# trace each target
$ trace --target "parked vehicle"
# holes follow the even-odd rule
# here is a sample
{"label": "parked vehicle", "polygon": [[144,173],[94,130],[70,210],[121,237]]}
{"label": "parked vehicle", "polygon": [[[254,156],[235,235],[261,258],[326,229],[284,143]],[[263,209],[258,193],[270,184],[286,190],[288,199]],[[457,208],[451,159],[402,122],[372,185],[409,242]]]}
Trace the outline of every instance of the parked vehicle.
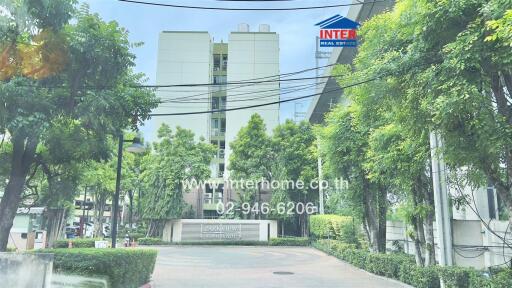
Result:
{"label": "parked vehicle", "polygon": [[65,235],[66,239],[71,239],[76,238],[79,234],[80,227],[78,226],[66,226],[65,229]]}

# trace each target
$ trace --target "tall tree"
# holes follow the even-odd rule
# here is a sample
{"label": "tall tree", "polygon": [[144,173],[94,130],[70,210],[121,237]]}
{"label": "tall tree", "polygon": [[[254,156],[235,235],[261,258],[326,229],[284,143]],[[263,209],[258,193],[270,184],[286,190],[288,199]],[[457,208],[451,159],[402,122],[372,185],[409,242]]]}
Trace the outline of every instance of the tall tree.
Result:
{"label": "tall tree", "polygon": [[386,238],[386,216],[388,204],[386,183],[371,178],[370,173],[366,166],[370,162],[368,154],[369,146],[368,140],[370,127],[362,124],[362,115],[360,107],[355,104],[347,106],[339,106],[330,112],[326,118],[326,127],[318,130],[319,136],[322,140],[321,152],[330,170],[331,178],[343,178],[349,180],[349,187],[346,192],[351,196],[346,198],[356,206],[362,206],[360,215],[373,252],[385,252]]}
{"label": "tall tree", "polygon": [[[157,102],[152,91],[133,87],[141,82],[141,75],[135,75],[130,71],[134,64],[134,56],[131,52],[127,32],[114,22],[105,23],[96,15],[89,13],[86,6],[75,12],[73,7],[74,1],[35,1],[26,0],[14,2],[4,7],[8,10],[0,16],[1,30],[10,32],[2,35],[6,48],[3,52],[11,57],[3,58],[2,67],[13,67],[10,73],[2,74],[0,85],[0,134],[9,134],[12,147],[9,164],[10,172],[5,192],[0,203],[0,251],[5,250],[10,229],[22,196],[27,178],[36,163],[38,146],[44,146],[48,149],[58,150],[59,146],[52,147],[52,139],[46,138],[47,132],[65,123],[74,127],[76,139],[93,139],[98,147],[104,147],[107,140],[107,135],[118,134],[123,128],[136,125],[146,119],[150,110],[156,106]],[[19,56],[22,46],[42,47],[31,51],[31,57]],[[102,153],[93,153],[88,156],[97,161],[107,156]],[[72,152],[64,162],[72,162],[75,156]],[[73,15],[75,20],[70,24],[68,22]]]}
{"label": "tall tree", "polygon": [[178,127],[174,134],[168,125],[162,124],[158,131],[159,142],[153,143],[154,151],[143,158],[141,179],[144,186],[143,211],[143,217],[151,222],[148,228],[148,236],[161,236],[164,220],[181,218],[186,207],[182,194],[189,192],[183,183],[188,180],[188,184],[195,180],[197,182],[203,181],[209,178],[211,173],[209,166],[216,150],[213,146],[202,139],[198,142],[194,141],[194,132]]}
{"label": "tall tree", "polygon": [[233,187],[238,188],[236,192],[241,203],[250,203],[251,207],[257,201],[258,193],[262,188],[260,183],[263,183],[264,180],[271,181],[272,177],[272,160],[274,157],[271,145],[271,140],[266,131],[266,127],[262,118],[259,114],[255,113],[251,117],[246,126],[242,127],[238,133],[234,141],[229,144],[231,148],[232,152],[229,158],[229,179],[237,181],[250,181],[259,184],[254,187],[244,187],[244,190],[239,187]]}
{"label": "tall tree", "polygon": [[[295,184],[285,186],[286,199],[295,203],[302,203],[305,205],[309,202],[315,203],[318,198],[318,188],[312,187],[312,183],[318,177],[316,152],[314,148],[316,139],[310,124],[304,121],[297,124],[290,120],[276,127],[273,132],[272,139],[272,149],[275,156],[275,164],[272,168],[272,174],[274,179],[282,183],[286,182]],[[300,235],[307,236],[308,232],[308,220],[306,212],[294,216],[295,222]],[[297,183],[304,183],[303,187],[297,187]],[[280,194],[276,192],[276,198],[283,198]],[[278,169],[283,170],[279,173]]]}

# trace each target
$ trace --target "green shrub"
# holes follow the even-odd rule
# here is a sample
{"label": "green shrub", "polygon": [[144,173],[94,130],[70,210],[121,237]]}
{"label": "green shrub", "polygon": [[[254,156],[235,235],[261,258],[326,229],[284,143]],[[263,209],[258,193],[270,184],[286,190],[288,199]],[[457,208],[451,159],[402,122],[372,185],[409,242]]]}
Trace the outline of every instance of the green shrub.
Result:
{"label": "green shrub", "polygon": [[129,233],[129,237],[133,240],[138,241],[138,239],[143,238],[145,238],[145,234],[144,233],[140,233],[134,232],[133,233]]}
{"label": "green shrub", "polygon": [[375,274],[395,279],[418,288],[440,288],[440,278],[444,281],[446,288],[507,288],[512,287],[512,269],[507,269],[495,271],[494,275],[490,279],[484,276],[482,272],[472,268],[458,267],[443,267],[437,266],[421,267],[417,266],[413,256],[401,253],[384,254],[372,253],[366,250],[356,249],[356,245],[343,243],[342,241],[322,239],[312,243],[312,246],[362,269]]}
{"label": "green shrub", "polygon": [[493,275],[490,281],[491,285],[492,288],[508,288],[512,287],[512,270],[510,269],[505,269]]}
{"label": "green shrub", "polygon": [[271,238],[269,242],[268,241],[268,245],[273,246],[309,246],[310,242],[309,238],[305,237],[284,237],[280,238]]}
{"label": "green shrub", "polygon": [[54,248],[68,248],[68,242],[72,242],[72,248],[94,248],[95,246],[95,241],[100,241],[104,239],[96,238],[76,238],[74,239],[69,239],[57,240],[54,244]]}
{"label": "green shrub", "polygon": [[351,243],[359,245],[359,226],[355,224],[352,217],[346,216],[332,215],[327,214],[323,215],[312,215],[310,218],[310,233],[313,238],[318,239],[323,239],[328,238],[333,239],[340,240],[346,243]]}
{"label": "green shrub", "polygon": [[366,257],[365,270],[375,274],[399,280],[400,278],[400,271],[403,266],[416,265],[408,255],[404,254],[387,254],[371,253],[367,253]]}
{"label": "green shrub", "polygon": [[477,272],[473,269],[453,266],[451,267],[438,267],[438,273],[440,277],[444,283],[446,288],[470,288],[470,275]]}
{"label": "green shrub", "polygon": [[437,270],[433,267],[420,267],[416,266],[413,257],[409,255],[397,253],[391,254],[379,254],[360,249],[356,249],[354,244],[347,244],[340,241],[332,240],[321,240],[313,242],[313,246],[318,249],[337,257],[355,266],[375,274],[399,280],[405,283],[422,288],[436,288],[440,286]]}
{"label": "green shrub", "polygon": [[166,245],[171,243],[161,240],[163,239],[157,238],[145,237],[143,238],[138,238],[138,240],[137,240],[139,245]]}
{"label": "green shrub", "polygon": [[267,246],[269,242],[265,241],[241,240],[219,241],[217,241],[213,240],[211,241],[187,241],[176,243],[178,245],[223,245],[230,246],[228,245],[237,246]]}
{"label": "green shrub", "polygon": [[440,281],[439,277],[438,272],[435,266],[423,267],[416,266],[414,262],[409,264],[405,264],[400,267],[399,278],[400,281],[413,286],[417,288],[440,288]]}
{"label": "green shrub", "polygon": [[139,287],[149,281],[154,268],[157,254],[157,250],[143,249],[110,249],[78,248],[76,249],[46,249],[41,252],[54,254],[54,270],[61,273],[82,275],[91,277],[93,275],[107,278],[112,288],[125,287]]}

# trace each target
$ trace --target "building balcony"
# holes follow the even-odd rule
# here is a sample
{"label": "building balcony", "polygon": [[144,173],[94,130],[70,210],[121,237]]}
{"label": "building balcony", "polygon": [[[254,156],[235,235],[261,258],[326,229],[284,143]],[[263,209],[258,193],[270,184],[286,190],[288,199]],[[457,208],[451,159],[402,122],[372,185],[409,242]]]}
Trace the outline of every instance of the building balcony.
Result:
{"label": "building balcony", "polygon": [[224,137],[225,135],[225,130],[213,129],[212,128],[211,135],[213,137]]}

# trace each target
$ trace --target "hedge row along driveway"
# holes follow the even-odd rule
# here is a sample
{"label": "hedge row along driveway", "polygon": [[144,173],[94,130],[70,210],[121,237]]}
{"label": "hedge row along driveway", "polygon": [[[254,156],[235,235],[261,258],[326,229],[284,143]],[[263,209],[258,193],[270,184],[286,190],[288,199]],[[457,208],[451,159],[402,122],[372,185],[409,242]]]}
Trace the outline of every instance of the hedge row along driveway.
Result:
{"label": "hedge row along driveway", "polygon": [[154,269],[157,255],[157,251],[153,249],[124,249],[120,248],[116,249],[75,248],[73,249],[47,249],[39,252],[54,254],[54,272],[68,274],[107,279],[111,288],[137,288],[149,282]]}

